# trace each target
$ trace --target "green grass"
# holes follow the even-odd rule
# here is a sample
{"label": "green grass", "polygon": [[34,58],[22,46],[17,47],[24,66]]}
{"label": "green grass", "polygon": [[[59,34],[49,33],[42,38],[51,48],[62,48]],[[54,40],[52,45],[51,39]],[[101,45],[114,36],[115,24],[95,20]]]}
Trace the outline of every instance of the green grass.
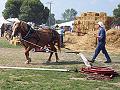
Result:
{"label": "green grass", "polygon": [[22,46],[19,45],[15,46],[15,45],[8,43],[10,42],[4,39],[0,39],[0,47],[3,48],[20,48]]}
{"label": "green grass", "polygon": [[[0,78],[0,90],[120,90],[120,86],[116,84],[118,83],[119,85],[120,77],[117,77],[113,79],[115,80],[107,81],[91,80],[87,80],[85,79],[85,75],[80,74],[82,73],[68,72],[63,72],[47,71],[41,71],[25,70],[1,70],[0,73],[1,73]],[[78,78],[78,80],[70,79],[74,77],[74,78]]]}

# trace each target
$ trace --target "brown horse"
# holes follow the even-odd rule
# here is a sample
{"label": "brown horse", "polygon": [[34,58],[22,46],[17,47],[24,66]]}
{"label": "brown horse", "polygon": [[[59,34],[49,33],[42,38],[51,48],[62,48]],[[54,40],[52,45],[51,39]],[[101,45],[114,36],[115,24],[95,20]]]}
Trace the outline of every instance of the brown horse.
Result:
{"label": "brown horse", "polygon": [[12,27],[13,26],[9,25],[3,23],[1,27],[1,37],[5,37],[8,41],[9,40],[11,39],[12,31]]}
{"label": "brown horse", "polygon": [[26,22],[22,21],[18,21],[20,22],[15,22],[13,25],[12,29],[13,31],[12,36],[14,36],[14,37],[19,34],[21,38],[21,42],[25,49],[25,53],[26,59],[27,59],[26,64],[29,64],[31,62],[31,58],[29,56],[29,51],[32,49],[37,47],[38,46],[42,46],[40,47],[48,46],[49,44],[50,48],[50,54],[49,58],[47,62],[50,62],[51,60],[51,58],[54,52],[56,57],[56,62],[59,60],[56,47],[55,48],[55,44],[57,44],[59,51],[60,49],[60,38],[58,33],[57,32],[57,31],[50,29],[35,30],[30,27],[32,26],[29,26]]}

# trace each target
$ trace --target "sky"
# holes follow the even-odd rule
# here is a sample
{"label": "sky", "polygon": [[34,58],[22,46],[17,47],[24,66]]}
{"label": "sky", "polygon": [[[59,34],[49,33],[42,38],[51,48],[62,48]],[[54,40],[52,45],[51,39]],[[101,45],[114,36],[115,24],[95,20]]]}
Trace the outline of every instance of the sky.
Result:
{"label": "sky", "polygon": [[[52,5],[51,12],[55,14],[55,18],[58,19],[62,19],[62,13],[64,13],[65,9],[69,9],[73,8],[74,9],[78,12],[77,16],[81,16],[79,15],[83,12],[106,12],[108,16],[112,16],[113,15],[113,11],[116,7],[117,9],[118,4],[120,4],[120,0],[44,0],[40,0],[44,5],[45,6],[49,8],[50,6],[51,5],[47,4],[47,2],[51,2],[52,1]],[[0,18],[2,15],[2,11],[4,10],[5,6],[5,4],[7,0],[0,0],[0,5],[1,3],[0,8]]]}

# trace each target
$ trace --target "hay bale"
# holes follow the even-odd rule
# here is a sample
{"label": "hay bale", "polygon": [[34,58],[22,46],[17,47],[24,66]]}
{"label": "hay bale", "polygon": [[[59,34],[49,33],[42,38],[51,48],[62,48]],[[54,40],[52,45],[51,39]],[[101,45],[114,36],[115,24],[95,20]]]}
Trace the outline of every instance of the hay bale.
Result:
{"label": "hay bale", "polygon": [[107,31],[107,40],[106,38],[107,45],[115,48],[120,48],[120,30],[111,30],[113,29]]}
{"label": "hay bale", "polygon": [[[98,31],[91,31],[89,32],[88,33],[88,34],[83,35],[85,36],[77,36],[77,33],[72,33],[66,32],[65,39],[64,37],[65,47],[70,49],[73,50],[77,51],[84,50],[93,50],[96,46],[96,39],[93,34],[97,34]],[[108,49],[115,50],[120,50],[120,31],[118,30],[108,30],[107,32],[106,45]]]}

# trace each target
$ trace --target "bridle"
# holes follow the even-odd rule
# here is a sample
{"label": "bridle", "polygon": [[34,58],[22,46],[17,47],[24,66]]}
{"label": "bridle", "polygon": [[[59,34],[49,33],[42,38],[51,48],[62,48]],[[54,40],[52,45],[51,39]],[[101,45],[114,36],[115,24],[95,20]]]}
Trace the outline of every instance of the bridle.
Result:
{"label": "bridle", "polygon": [[28,30],[27,34],[23,37],[21,38],[24,39],[25,39],[25,40],[31,37],[32,33],[36,32],[35,31],[31,26],[27,24],[27,28]]}

